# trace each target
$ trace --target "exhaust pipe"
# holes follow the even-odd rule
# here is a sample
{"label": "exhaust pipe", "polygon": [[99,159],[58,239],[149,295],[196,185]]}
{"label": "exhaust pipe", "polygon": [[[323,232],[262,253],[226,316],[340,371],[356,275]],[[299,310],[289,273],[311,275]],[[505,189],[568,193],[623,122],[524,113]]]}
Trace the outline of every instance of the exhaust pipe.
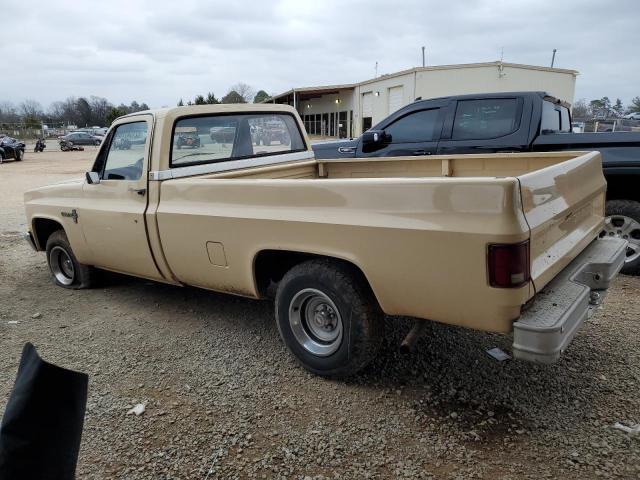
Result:
{"label": "exhaust pipe", "polygon": [[414,325],[400,345],[400,353],[407,354],[412,352],[417,341],[423,334],[428,322],[425,320],[416,320]]}

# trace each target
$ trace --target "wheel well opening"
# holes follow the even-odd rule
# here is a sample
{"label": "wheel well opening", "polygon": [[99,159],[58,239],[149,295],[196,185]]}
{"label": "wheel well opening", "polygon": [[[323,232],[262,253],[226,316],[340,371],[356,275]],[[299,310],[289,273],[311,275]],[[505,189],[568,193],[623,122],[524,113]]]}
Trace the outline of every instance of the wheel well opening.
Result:
{"label": "wheel well opening", "polygon": [[631,200],[640,201],[640,192],[638,191],[636,183],[639,177],[635,175],[605,175],[607,182],[607,200]]}
{"label": "wheel well opening", "polygon": [[269,288],[281,281],[285,274],[295,266],[306,261],[317,259],[319,260],[324,259],[344,265],[348,266],[357,277],[358,275],[367,287],[371,288],[364,274],[359,267],[348,261],[336,257],[300,252],[281,250],[263,250],[258,253],[254,261],[254,273],[257,290],[260,297],[272,297],[276,292]]}
{"label": "wheel well opening", "polygon": [[36,240],[39,250],[46,250],[46,243],[48,239],[51,234],[58,230],[63,229],[61,224],[54,220],[41,218],[36,218],[33,222],[33,227],[34,229],[33,234]]}

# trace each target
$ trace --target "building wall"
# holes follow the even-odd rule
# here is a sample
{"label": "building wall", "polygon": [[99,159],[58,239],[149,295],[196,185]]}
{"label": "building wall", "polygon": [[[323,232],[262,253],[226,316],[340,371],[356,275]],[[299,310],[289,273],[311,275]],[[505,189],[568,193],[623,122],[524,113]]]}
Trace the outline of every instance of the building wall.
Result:
{"label": "building wall", "polygon": [[449,70],[429,70],[416,72],[416,96],[427,98],[464,94],[519,91],[546,91],[561,99],[573,104],[576,76],[569,73],[504,66],[501,70],[495,65],[477,67],[457,68]]}
{"label": "building wall", "polygon": [[403,107],[419,97],[425,99],[445,96],[482,93],[518,91],[546,91],[560,99],[572,103],[574,99],[576,76],[572,73],[542,69],[524,68],[504,65],[500,70],[497,64],[485,66],[435,69],[418,69],[403,75],[388,77],[380,77],[374,80],[359,84],[355,89],[355,98],[361,103],[354,111],[354,137],[359,135],[363,132],[362,95],[369,92],[373,92],[373,111],[372,126],[393,112],[389,111],[389,92],[392,87],[403,86]]}
{"label": "building wall", "polygon": [[[383,76],[357,84],[353,89],[343,89],[337,94],[330,94],[302,102],[298,106],[298,110],[301,115],[322,114],[333,112],[346,111],[348,121],[345,127],[354,137],[359,136],[366,127],[373,126],[393,112],[390,103],[398,106],[398,89],[402,89],[400,105],[404,106],[412,102],[418,97],[425,99],[445,96],[480,93],[519,91],[546,91],[560,99],[572,103],[574,99],[576,76],[572,71],[552,70],[541,67],[528,67],[509,64],[502,65],[497,63],[487,64],[419,68],[395,75]],[[370,95],[371,103],[370,119],[365,125],[363,111],[363,95]],[[350,131],[350,112],[353,111],[353,127]],[[390,99],[392,88],[397,93]],[[340,100],[339,104],[334,103],[336,99]]]}
{"label": "building wall", "polygon": [[[330,122],[331,113],[334,113],[334,119],[336,114],[343,111],[347,111],[347,124],[343,127],[349,133],[349,112],[354,110],[354,94],[351,88],[346,90],[340,90],[338,94],[333,94],[325,95],[300,102],[297,109],[304,121],[304,115],[326,114]],[[337,120],[334,120],[334,131],[337,129]],[[330,126],[325,123],[324,128],[329,131]],[[312,134],[319,135],[317,131]],[[337,99],[340,103],[335,103]]]}

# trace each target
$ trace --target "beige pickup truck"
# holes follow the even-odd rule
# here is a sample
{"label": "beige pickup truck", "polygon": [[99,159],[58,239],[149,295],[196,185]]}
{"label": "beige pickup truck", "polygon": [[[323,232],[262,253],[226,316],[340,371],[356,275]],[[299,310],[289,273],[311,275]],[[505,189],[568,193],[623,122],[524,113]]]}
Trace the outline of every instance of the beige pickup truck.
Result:
{"label": "beige pickup truck", "polygon": [[[283,341],[306,369],[324,376],[345,376],[360,370],[374,355],[391,320],[384,315],[416,317],[417,321],[406,342],[413,342],[425,319],[486,331],[512,333],[515,358],[548,363],[558,359],[624,263],[626,240],[601,237],[606,186],[598,152],[502,154],[331,160],[316,161],[298,114],[291,107],[274,105],[207,105],[164,109],[123,116],[113,123],[86,178],[26,192],[25,203],[30,231],[25,235],[36,250],[45,252],[55,282],[66,289],[91,287],[96,267],[179,286],[187,285],[254,298],[275,297],[275,316]],[[262,141],[261,131],[275,126],[287,133],[278,140]],[[200,139],[176,147],[184,130]]]}

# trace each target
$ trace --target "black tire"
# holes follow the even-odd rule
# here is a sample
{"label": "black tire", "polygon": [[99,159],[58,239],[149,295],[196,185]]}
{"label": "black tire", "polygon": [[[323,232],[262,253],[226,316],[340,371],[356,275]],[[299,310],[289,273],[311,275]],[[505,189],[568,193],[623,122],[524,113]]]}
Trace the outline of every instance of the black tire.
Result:
{"label": "black tire", "polygon": [[21,149],[17,149],[15,152],[15,161],[21,161],[23,160],[23,156],[24,154],[22,150]]}
{"label": "black tire", "polygon": [[[311,260],[293,267],[284,277],[278,286],[275,302],[276,320],[281,337],[288,348],[304,368],[315,374],[330,377],[345,377],[355,374],[367,365],[375,356],[381,344],[384,328],[384,316],[369,286],[360,272],[348,264],[337,261],[325,260]],[[341,336],[332,344],[335,351],[322,355],[314,354],[299,341],[294,330],[301,331],[294,319],[290,321],[290,313],[304,309],[294,307],[297,298],[307,292],[319,292],[327,297],[337,309],[340,318]],[[317,345],[322,343],[319,339]]]}
{"label": "black tire", "polygon": [[[49,236],[46,245],[47,260],[55,284],[64,288],[73,289],[84,289],[89,288],[93,285],[95,276],[95,269],[90,266],[82,264],[77,260],[70,245],[64,230],[57,230]],[[71,264],[71,268],[68,267],[67,258]]]}
{"label": "black tire", "polygon": [[[628,240],[634,247],[627,249],[627,257],[636,257],[632,260],[626,261],[620,273],[630,275],[640,275],[640,255],[636,255],[640,250],[640,228],[634,228],[632,223],[632,229],[629,231],[623,231],[619,234],[617,229],[613,228],[607,228],[605,233],[609,235],[622,237]],[[631,200],[609,200],[606,204],[606,214],[608,224],[624,217],[633,220],[640,227],[640,202]]]}

